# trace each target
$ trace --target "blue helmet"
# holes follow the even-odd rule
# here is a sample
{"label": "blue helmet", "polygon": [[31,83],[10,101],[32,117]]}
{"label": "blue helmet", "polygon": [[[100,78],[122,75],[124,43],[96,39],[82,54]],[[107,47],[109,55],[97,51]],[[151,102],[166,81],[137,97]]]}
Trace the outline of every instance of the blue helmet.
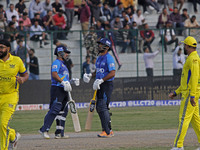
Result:
{"label": "blue helmet", "polygon": [[96,42],[99,43],[100,43],[109,47],[110,50],[112,48],[112,44],[110,40],[106,38],[102,38],[98,41]]}
{"label": "blue helmet", "polygon": [[65,52],[69,54],[71,53],[68,49],[67,47],[61,45],[59,46],[58,46],[55,48],[54,55],[58,55],[58,52]]}

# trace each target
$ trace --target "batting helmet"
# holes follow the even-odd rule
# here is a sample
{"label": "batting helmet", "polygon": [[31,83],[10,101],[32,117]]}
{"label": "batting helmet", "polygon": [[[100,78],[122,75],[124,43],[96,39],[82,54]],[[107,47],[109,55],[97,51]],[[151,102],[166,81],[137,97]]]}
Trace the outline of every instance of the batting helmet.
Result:
{"label": "batting helmet", "polygon": [[71,52],[66,48],[68,47],[62,46],[58,46],[55,48],[54,55],[58,55],[59,52],[64,52],[70,54]]}
{"label": "batting helmet", "polygon": [[99,43],[100,43],[109,47],[110,50],[112,48],[112,44],[110,40],[106,38],[102,38],[98,41],[96,42]]}

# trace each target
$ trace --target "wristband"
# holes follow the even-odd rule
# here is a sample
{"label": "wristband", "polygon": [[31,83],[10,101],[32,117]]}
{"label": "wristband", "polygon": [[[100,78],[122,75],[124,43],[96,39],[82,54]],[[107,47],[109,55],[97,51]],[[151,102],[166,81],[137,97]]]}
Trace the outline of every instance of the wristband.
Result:
{"label": "wristband", "polygon": [[176,92],[174,90],[173,94],[174,92],[174,96],[177,96]]}

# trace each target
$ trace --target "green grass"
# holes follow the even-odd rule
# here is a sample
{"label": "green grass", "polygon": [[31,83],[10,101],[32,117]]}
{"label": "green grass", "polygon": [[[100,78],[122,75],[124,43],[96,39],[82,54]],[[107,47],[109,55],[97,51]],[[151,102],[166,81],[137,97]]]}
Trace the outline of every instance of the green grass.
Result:
{"label": "green grass", "polygon": [[[178,126],[178,115],[179,111],[178,107],[174,106],[170,106],[172,107],[141,107],[115,108],[111,108],[111,111],[113,114],[111,118],[112,120],[112,126],[115,131],[139,130],[162,129],[172,129],[172,128],[176,129]],[[44,117],[47,112],[48,111],[41,110],[37,111],[16,111],[10,125],[18,131],[23,134],[30,134],[37,133],[38,129],[42,126]],[[84,131],[85,122],[87,115],[87,109],[79,109],[78,111],[81,127]],[[99,118],[96,112],[95,112],[93,120],[92,129],[91,131],[97,131],[101,130],[101,128]],[[66,132],[72,132],[74,131],[70,113],[69,113],[67,117],[66,126]],[[51,128],[50,132],[53,132],[55,128],[55,122]]]}

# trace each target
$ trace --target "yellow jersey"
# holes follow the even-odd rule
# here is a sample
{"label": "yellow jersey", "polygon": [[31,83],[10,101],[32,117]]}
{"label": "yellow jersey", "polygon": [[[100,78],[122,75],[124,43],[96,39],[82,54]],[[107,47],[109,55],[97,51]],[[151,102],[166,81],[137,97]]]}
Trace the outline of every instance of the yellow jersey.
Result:
{"label": "yellow jersey", "polygon": [[21,59],[22,58],[20,58],[16,56],[12,56],[10,53],[9,55],[9,59],[4,62],[4,61],[0,59],[0,94],[9,94],[14,92],[18,92],[19,86],[19,84],[16,79],[16,76],[20,74],[24,74],[26,72],[26,68],[25,68],[23,63]]}
{"label": "yellow jersey", "polygon": [[198,56],[197,51],[193,51],[187,58],[185,63],[183,67],[181,78],[181,83],[179,87],[175,92],[177,94],[179,94],[185,92],[189,90],[190,91],[190,95],[191,97],[195,97],[198,88],[199,91],[200,87],[200,63],[199,54]]}

